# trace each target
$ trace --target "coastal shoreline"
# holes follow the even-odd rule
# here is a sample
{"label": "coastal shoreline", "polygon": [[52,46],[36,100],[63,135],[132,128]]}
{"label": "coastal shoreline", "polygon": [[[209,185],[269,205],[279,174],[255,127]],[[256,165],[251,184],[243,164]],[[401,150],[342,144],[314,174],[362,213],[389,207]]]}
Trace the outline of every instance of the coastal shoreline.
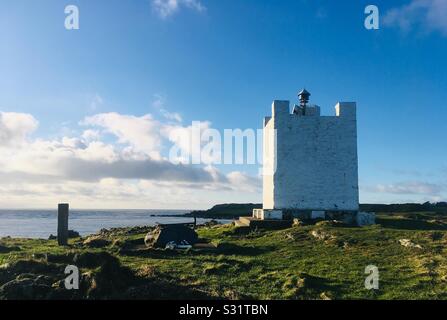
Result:
{"label": "coastal shoreline", "polygon": [[[151,247],[145,244],[145,236],[155,228],[146,226],[108,229],[86,237],[69,239],[68,246],[58,246],[56,240],[0,238],[0,299],[42,299],[46,300],[123,299],[151,300],[168,299],[194,299],[199,300],[222,299],[238,300],[289,299],[317,300],[322,299],[445,299],[445,272],[447,265],[445,246],[447,235],[447,215],[437,212],[377,213],[377,224],[366,227],[349,226],[339,222],[329,221],[302,222],[295,225],[278,229],[267,229],[239,228],[230,224],[199,226],[196,231],[203,246],[183,250]],[[364,290],[363,286],[365,279],[364,269],[373,262],[378,263],[381,281],[386,284],[377,291]],[[65,269],[69,265],[76,266],[80,272],[80,290],[70,290],[64,289]],[[425,264],[436,257],[436,265],[429,264],[432,269],[430,281],[419,269],[406,267],[410,263]],[[405,290],[416,282],[422,284],[413,290]]]}

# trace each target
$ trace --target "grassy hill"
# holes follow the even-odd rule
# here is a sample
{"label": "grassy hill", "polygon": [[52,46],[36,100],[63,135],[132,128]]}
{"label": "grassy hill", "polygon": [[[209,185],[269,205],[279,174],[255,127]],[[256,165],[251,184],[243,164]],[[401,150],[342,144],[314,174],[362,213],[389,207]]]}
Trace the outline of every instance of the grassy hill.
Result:
{"label": "grassy hill", "polygon": [[[0,240],[0,298],[93,299],[119,298],[124,299],[162,299],[166,298],[229,299],[447,299],[447,219],[444,215],[431,212],[413,212],[409,213],[378,214],[377,225],[360,228],[322,222],[279,230],[260,230],[238,229],[230,225],[203,227],[198,230],[200,237],[215,245],[216,249],[194,249],[186,251],[175,251],[147,248],[143,244],[144,235],[150,228],[117,229],[101,232],[85,243],[85,239],[71,239],[69,248],[59,248],[54,240],[33,240],[4,238]],[[69,291],[63,289],[64,269],[67,264],[74,264],[81,268],[81,290]],[[380,290],[365,290],[365,267],[369,265],[375,265],[380,269]]]}
{"label": "grassy hill", "polygon": [[253,209],[258,208],[262,208],[262,204],[254,204],[251,203],[247,204],[218,204],[207,210],[194,211],[186,215],[189,216],[194,216],[202,218],[225,219],[230,219],[237,218],[241,216],[251,216]]}

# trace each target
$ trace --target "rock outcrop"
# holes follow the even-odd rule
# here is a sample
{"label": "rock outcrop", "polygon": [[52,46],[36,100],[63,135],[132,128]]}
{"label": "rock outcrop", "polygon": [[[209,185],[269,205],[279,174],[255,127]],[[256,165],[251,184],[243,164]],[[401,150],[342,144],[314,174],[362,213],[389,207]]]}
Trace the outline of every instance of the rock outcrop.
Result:
{"label": "rock outcrop", "polygon": [[165,248],[168,243],[173,242],[178,244],[183,241],[187,241],[191,246],[198,242],[198,236],[196,232],[190,227],[186,225],[182,224],[174,224],[172,225],[161,225],[157,226],[154,230],[149,232],[146,236],[144,241],[147,247],[152,247]]}

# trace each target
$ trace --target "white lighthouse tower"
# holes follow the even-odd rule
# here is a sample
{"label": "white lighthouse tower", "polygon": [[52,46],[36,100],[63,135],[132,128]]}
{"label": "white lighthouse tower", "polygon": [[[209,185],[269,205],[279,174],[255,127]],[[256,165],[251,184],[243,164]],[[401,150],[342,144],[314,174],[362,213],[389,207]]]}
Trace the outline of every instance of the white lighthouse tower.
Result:
{"label": "white lighthouse tower", "polygon": [[272,107],[272,116],[264,118],[264,140],[263,209],[255,209],[253,215],[256,220],[277,220],[290,219],[294,217],[305,219],[319,218],[332,219],[338,219],[353,223],[360,219],[371,218],[358,213],[359,207],[357,136],[356,102],[339,102],[335,107],[335,116],[321,116],[319,106],[308,104],[310,93],[303,89],[298,95],[301,103],[290,110],[290,101],[274,101]]}

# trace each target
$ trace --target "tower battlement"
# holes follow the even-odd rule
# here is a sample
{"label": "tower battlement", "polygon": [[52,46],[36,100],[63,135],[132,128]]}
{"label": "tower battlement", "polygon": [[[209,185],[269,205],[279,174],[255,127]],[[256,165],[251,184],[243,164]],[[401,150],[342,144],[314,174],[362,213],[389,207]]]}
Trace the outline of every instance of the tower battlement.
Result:
{"label": "tower battlement", "polygon": [[[321,110],[320,106],[316,105],[308,105],[305,109],[301,106],[295,105],[292,112],[290,112],[290,101],[286,100],[275,100],[272,104],[272,116],[264,118],[268,120],[264,122],[265,126],[269,120],[273,117],[280,118],[284,118],[285,115],[289,115],[291,117],[321,117]],[[332,117],[336,117],[351,118],[356,119],[356,102],[338,102],[335,107],[335,115]]]}

